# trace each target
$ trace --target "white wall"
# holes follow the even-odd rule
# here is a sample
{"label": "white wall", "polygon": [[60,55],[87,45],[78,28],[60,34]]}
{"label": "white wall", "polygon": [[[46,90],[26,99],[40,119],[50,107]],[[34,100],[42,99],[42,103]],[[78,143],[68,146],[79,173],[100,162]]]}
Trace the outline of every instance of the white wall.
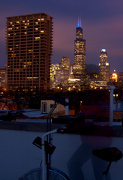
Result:
{"label": "white wall", "polygon": [[[43,113],[42,110],[42,103],[46,103],[47,108],[47,112],[45,113],[49,113],[51,109],[50,105],[54,105],[55,103],[55,101],[51,100],[41,100],[41,105],[40,110],[41,108],[41,113]],[[58,104],[54,110],[53,113],[64,112],[65,111],[65,107],[61,104]]]}
{"label": "white wall", "polygon": [[[71,180],[102,180],[103,178],[102,173],[106,168],[103,160],[99,160],[99,159],[94,157],[91,152],[94,149],[110,146],[115,146],[119,148],[123,152],[123,137],[117,137],[111,138],[113,137],[82,136],[75,134],[53,134],[53,144],[57,147],[52,157],[52,166],[64,171],[67,175],[71,175]],[[34,168],[39,167],[40,162],[41,158],[41,150],[34,146],[32,142],[36,136],[41,136],[43,133],[35,132],[22,131],[10,130],[2,130],[1,128],[0,133],[0,180],[16,180],[22,175],[26,172]],[[110,171],[111,176],[106,178],[108,180],[117,180],[115,179],[123,180],[123,158],[117,162],[112,164]],[[94,171],[94,166],[96,169],[96,174],[97,178],[95,178]],[[84,178],[81,177],[84,176]],[[82,174],[83,171],[83,176]]]}

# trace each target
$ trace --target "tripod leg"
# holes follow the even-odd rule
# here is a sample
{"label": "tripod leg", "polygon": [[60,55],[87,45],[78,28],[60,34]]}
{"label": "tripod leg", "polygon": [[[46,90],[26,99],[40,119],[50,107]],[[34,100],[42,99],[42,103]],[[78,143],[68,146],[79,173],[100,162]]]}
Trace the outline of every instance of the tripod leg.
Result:
{"label": "tripod leg", "polygon": [[103,172],[104,175],[107,175],[110,167],[111,166],[111,162],[109,162],[109,164],[106,170],[106,171]]}

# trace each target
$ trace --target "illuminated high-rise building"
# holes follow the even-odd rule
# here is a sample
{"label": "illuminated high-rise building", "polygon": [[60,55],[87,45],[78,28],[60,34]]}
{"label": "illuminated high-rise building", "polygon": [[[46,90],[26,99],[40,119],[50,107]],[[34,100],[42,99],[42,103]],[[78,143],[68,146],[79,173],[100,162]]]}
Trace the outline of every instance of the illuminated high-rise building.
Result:
{"label": "illuminated high-rise building", "polygon": [[100,58],[99,69],[99,73],[100,79],[104,80],[108,82],[109,82],[110,76],[110,67],[108,62],[107,61],[107,53],[106,49],[102,49],[100,53]]}
{"label": "illuminated high-rise building", "polygon": [[51,90],[53,88],[55,88],[56,72],[61,69],[61,64],[59,63],[55,64],[51,64],[50,73],[50,86]]}
{"label": "illuminated high-rise building", "polygon": [[50,69],[52,50],[52,32],[53,28],[52,17],[44,13],[38,13],[34,14],[24,15],[19,16],[7,17],[7,62],[8,90],[15,90],[20,88],[24,91],[29,91],[40,90],[44,91],[49,89],[50,85]]}
{"label": "illuminated high-rise building", "polygon": [[87,40],[83,39],[83,30],[81,24],[81,22],[78,18],[78,26],[76,28],[76,40],[74,42],[74,57],[73,72],[75,78],[82,79],[86,74],[87,65],[86,64],[86,41]]}
{"label": "illuminated high-rise building", "polygon": [[52,63],[51,68],[51,88],[56,88],[60,85],[63,87],[65,88],[63,89],[67,88],[68,80],[70,73],[70,61],[69,57],[65,56],[64,55],[61,59],[61,63],[59,64],[55,64],[53,65]]}
{"label": "illuminated high-rise building", "polygon": [[63,56],[61,60],[61,65],[63,69],[69,69],[70,67],[70,61],[69,57],[65,56]]}
{"label": "illuminated high-rise building", "polygon": [[123,72],[119,72],[118,75],[118,82],[123,82]]}
{"label": "illuminated high-rise building", "polygon": [[7,82],[7,76],[6,67],[4,68],[0,68],[0,87],[5,88],[6,88]]}
{"label": "illuminated high-rise building", "polygon": [[118,75],[118,82],[120,89],[122,87],[123,90],[123,72],[119,72]]}

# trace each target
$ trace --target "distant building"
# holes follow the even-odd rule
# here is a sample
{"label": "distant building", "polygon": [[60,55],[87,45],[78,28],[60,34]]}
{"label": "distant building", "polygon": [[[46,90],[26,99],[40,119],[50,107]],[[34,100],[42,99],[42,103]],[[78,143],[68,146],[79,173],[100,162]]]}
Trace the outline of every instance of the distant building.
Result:
{"label": "distant building", "polygon": [[44,13],[39,13],[35,14],[23,15],[19,16],[7,17],[7,68],[8,90],[12,90],[15,91],[16,89],[20,89],[24,91],[26,91],[31,90],[29,91],[39,90],[44,91],[49,89],[50,87],[50,69],[52,50],[52,34],[53,28],[52,17]]}
{"label": "distant building", "polygon": [[7,87],[7,73],[6,68],[0,68],[0,87],[5,88]]}
{"label": "distant building", "polygon": [[68,84],[68,79],[70,75],[70,61],[69,57],[65,56],[64,55],[61,59],[61,63],[53,64],[51,66],[50,76],[51,82],[51,89],[54,88],[62,88],[66,89]]}
{"label": "distant building", "polygon": [[123,72],[119,72],[118,75],[118,82],[123,82]]}
{"label": "distant building", "polygon": [[123,72],[119,72],[118,75],[118,80],[117,84],[118,88],[122,88],[123,91]]}
{"label": "distant building", "polygon": [[91,80],[90,83],[90,89],[107,89],[108,88],[107,83],[107,81],[99,80]]}
{"label": "distant building", "polygon": [[67,87],[68,91],[74,91],[72,90],[81,91],[80,83],[80,79],[69,78],[68,81],[68,89]]}
{"label": "distant building", "polygon": [[51,64],[50,71],[50,78],[51,86],[52,88],[52,84],[55,80],[56,75],[56,71],[61,69],[61,64],[59,63],[55,64]]}
{"label": "distant building", "polygon": [[105,81],[109,82],[110,76],[110,67],[108,62],[107,61],[107,53],[106,49],[102,49],[100,53],[100,58],[99,69],[99,73],[100,79]]}
{"label": "distant building", "polygon": [[70,66],[70,61],[69,57],[63,56],[61,60],[61,67],[64,69],[69,70]]}
{"label": "distant building", "polygon": [[76,40],[74,42],[74,59],[73,70],[74,78],[80,79],[84,78],[84,77],[86,74],[87,67],[86,62],[86,41],[87,40],[83,39],[83,30],[81,24],[81,23],[78,19],[78,26],[76,28]]}
{"label": "distant building", "polygon": [[61,69],[56,71],[55,81],[55,85],[57,86],[61,85],[63,87],[67,87],[69,75],[69,70],[68,70],[61,68]]}

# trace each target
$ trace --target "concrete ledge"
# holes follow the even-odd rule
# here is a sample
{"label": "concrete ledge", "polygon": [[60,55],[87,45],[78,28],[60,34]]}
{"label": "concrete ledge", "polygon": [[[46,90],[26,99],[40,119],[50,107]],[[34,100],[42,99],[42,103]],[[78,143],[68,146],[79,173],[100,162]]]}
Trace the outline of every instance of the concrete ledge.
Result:
{"label": "concrete ledge", "polygon": [[[123,137],[123,127],[121,126],[98,126],[96,125],[84,126],[80,124],[71,124],[67,125],[63,124],[57,124],[53,123],[51,126],[51,129],[57,129],[55,128],[65,127],[65,133],[70,134],[81,134],[85,135],[100,136],[104,136],[111,137],[109,136],[118,137]],[[0,124],[0,129],[13,130],[25,131],[38,132],[46,132],[47,130],[47,125],[46,123],[42,123],[26,122],[17,122],[1,121]]]}
{"label": "concrete ledge", "polygon": [[[26,131],[41,132],[46,132],[47,130],[47,125],[46,123],[42,123],[26,122],[15,122],[5,121],[1,121],[0,124],[0,129],[15,130]],[[51,129],[59,128],[61,126],[57,124],[53,124],[55,125],[52,125]]]}

